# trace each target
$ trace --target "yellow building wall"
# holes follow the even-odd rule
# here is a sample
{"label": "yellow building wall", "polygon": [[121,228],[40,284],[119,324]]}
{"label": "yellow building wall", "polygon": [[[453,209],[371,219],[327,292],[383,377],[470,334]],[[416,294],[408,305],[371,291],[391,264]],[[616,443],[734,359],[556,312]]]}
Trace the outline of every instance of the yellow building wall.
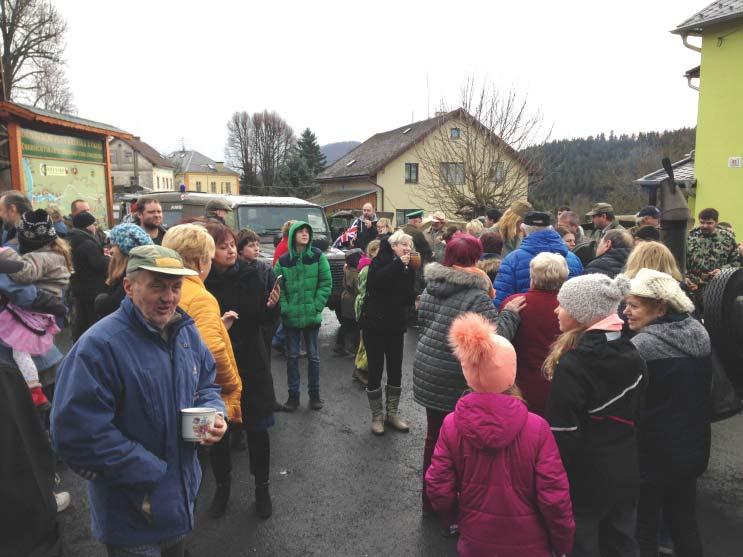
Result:
{"label": "yellow building wall", "polygon": [[[239,180],[237,176],[232,174],[200,173],[186,173],[185,175],[181,174],[176,176],[176,191],[182,183],[186,185],[186,191],[208,193],[239,195]],[[216,190],[212,192],[212,183],[214,183]]]}
{"label": "yellow building wall", "polygon": [[[421,145],[413,147],[387,164],[377,175],[377,183],[384,188],[385,202],[384,210],[392,212],[407,209],[423,209],[427,216],[434,211],[441,210],[429,192],[434,179],[430,170],[424,166],[419,157],[419,151],[430,152],[435,149],[436,134],[441,132],[434,132],[427,136]],[[405,183],[405,163],[417,163],[419,167],[419,180],[417,184],[411,184]],[[458,121],[448,121],[443,126],[448,133],[449,128],[457,127],[462,130],[461,134],[470,133],[483,133],[468,126],[466,122]],[[527,198],[528,190],[528,181],[524,170],[522,179],[523,198]],[[461,220],[461,216],[447,215],[448,220]],[[486,145],[484,136],[479,144]],[[438,162],[465,162],[452,160]],[[464,141],[463,138],[456,141]]]}
{"label": "yellow building wall", "polygon": [[727,26],[710,29],[703,35],[695,160],[695,172],[697,179],[696,199],[690,205],[694,210],[695,219],[699,211],[710,206],[720,211],[720,220],[732,223],[738,239],[743,238],[743,167],[729,167],[729,158],[743,157],[743,34],[740,30],[743,20]]}

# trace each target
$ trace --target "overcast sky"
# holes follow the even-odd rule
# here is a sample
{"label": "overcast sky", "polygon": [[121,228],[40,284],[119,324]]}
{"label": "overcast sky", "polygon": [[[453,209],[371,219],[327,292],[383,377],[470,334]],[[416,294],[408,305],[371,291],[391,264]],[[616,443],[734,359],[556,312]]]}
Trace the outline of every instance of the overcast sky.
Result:
{"label": "overcast sky", "polygon": [[696,124],[697,93],[687,87],[683,72],[699,64],[699,54],[684,48],[679,37],[668,32],[707,4],[707,0],[535,1],[519,2],[452,0],[447,2],[410,0],[342,1],[195,1],[129,0],[122,2],[55,0],[68,23],[67,45],[68,71],[79,115],[120,127],[165,152],[180,148],[180,141],[216,160],[223,160],[227,120],[234,111],[277,110],[298,133],[310,126],[321,144],[347,140],[363,141],[373,134],[425,118],[442,99],[455,106],[462,83],[471,75],[528,94],[531,105],[542,109],[547,123],[555,127],[551,138],[568,138],[606,132],[626,132],[670,129]]}

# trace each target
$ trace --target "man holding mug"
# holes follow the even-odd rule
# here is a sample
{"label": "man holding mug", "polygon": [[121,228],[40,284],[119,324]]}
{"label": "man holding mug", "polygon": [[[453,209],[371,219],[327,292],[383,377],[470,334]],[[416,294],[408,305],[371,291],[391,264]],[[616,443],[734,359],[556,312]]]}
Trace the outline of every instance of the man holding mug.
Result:
{"label": "man holding mug", "polygon": [[130,555],[180,557],[184,556],[185,536],[194,526],[193,508],[201,479],[201,469],[196,457],[196,444],[181,437],[181,411],[187,408],[210,408],[219,412],[201,440],[201,445],[211,445],[219,441],[227,430],[223,417],[225,410],[215,378],[215,362],[190,317],[178,308],[183,277],[197,273],[186,268],[176,251],[149,244],[131,250],[124,280],[125,298],[118,310],[92,326],[78,341],[60,365],[51,428],[53,447],[70,467],[88,480],[93,535],[108,547],[108,556]]}

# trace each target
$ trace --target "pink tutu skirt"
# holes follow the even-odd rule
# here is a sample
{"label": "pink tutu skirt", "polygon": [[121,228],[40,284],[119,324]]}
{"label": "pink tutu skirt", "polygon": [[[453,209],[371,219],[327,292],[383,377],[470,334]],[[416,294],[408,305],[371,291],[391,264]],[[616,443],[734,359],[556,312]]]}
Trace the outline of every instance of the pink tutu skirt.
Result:
{"label": "pink tutu skirt", "polygon": [[6,345],[16,350],[26,352],[32,355],[43,355],[53,346],[53,338],[60,330],[53,315],[29,311],[8,302],[5,307],[0,310],[0,340]]}

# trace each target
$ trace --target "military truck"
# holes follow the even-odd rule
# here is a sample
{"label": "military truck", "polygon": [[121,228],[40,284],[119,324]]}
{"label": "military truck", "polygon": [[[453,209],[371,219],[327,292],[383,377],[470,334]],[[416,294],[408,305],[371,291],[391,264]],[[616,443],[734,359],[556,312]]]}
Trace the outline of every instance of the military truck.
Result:
{"label": "military truck", "polygon": [[324,212],[321,206],[293,197],[226,195],[190,192],[182,193],[170,192],[145,195],[157,199],[161,204],[163,211],[163,221],[169,227],[186,220],[205,216],[206,206],[209,201],[215,199],[226,201],[232,208],[232,212],[227,214],[225,221],[235,232],[248,227],[261,237],[261,257],[271,262],[276,246],[281,238],[281,227],[288,220],[301,220],[309,223],[313,230],[313,245],[324,252],[329,261],[333,284],[332,291],[327,304],[330,309],[339,311],[343,281],[345,257],[343,252],[331,246],[330,229]]}

